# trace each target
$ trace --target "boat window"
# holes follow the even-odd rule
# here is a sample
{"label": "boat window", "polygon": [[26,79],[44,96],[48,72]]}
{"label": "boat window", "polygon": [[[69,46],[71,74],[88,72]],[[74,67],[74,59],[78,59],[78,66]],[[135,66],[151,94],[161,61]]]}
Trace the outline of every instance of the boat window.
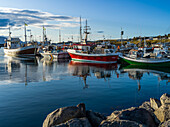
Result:
{"label": "boat window", "polygon": [[163,55],[167,53],[163,52],[160,52],[160,54],[162,54]]}
{"label": "boat window", "polygon": [[113,53],[113,50],[110,50],[111,53]]}
{"label": "boat window", "polygon": [[133,54],[136,55],[136,52],[134,50]]}
{"label": "boat window", "polygon": [[106,49],[106,53],[109,53],[108,49],[107,51]]}

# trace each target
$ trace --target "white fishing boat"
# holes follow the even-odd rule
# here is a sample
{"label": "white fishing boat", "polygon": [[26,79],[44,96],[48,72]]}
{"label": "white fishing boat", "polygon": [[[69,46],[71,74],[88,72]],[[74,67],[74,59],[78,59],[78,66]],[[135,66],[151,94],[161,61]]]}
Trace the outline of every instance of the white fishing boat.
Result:
{"label": "white fishing boat", "polygon": [[[37,48],[36,44],[27,44],[26,38],[26,34],[25,36],[25,40],[26,44],[21,44],[20,41],[11,38],[11,33],[9,28],[9,36],[7,40],[6,39],[7,44],[6,42],[6,47],[4,47],[4,53],[5,55],[16,56],[24,56],[22,57],[27,56],[35,56],[36,54]],[[25,30],[26,32],[26,28],[25,26]]]}
{"label": "white fishing boat", "polygon": [[69,59],[70,57],[67,51],[65,50],[57,50],[56,46],[47,46],[45,47],[39,52],[43,57],[48,58],[46,57],[53,59]]}

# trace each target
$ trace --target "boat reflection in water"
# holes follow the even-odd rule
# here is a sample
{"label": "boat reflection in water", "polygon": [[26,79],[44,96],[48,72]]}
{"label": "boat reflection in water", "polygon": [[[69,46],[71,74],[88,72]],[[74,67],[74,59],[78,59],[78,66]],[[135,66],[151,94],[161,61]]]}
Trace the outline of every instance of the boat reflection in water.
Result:
{"label": "boat reflection in water", "polygon": [[81,77],[79,78],[83,79],[84,83],[84,88],[88,88],[89,87],[87,83],[87,77],[90,76],[94,75],[96,78],[100,79],[104,79],[105,81],[109,80],[109,77],[110,79],[113,72],[117,74],[118,77],[120,75],[117,72],[117,63],[108,64],[92,63],[84,62],[80,62],[74,61],[72,60],[69,64],[69,69],[70,73],[74,76]]}
{"label": "boat reflection in water", "polygon": [[28,74],[28,70],[29,68],[29,72],[33,72],[37,70],[37,68],[38,64],[36,59],[34,58],[28,58],[18,57],[4,56],[3,62],[2,60],[1,63],[1,67],[0,78],[0,82],[7,83],[20,83],[25,82],[25,85],[27,85],[27,82],[31,82],[36,81],[36,75],[34,76],[29,77]]}
{"label": "boat reflection in water", "polygon": [[119,71],[120,69],[120,74],[127,73],[128,73],[129,78],[135,80],[137,80],[138,87],[138,91],[140,91],[141,87],[140,81],[145,73],[149,75],[152,74],[158,77],[158,81],[160,86],[160,81],[165,80],[167,85],[170,81],[170,69],[166,68],[150,67],[146,66],[134,65],[129,65],[127,66],[120,66]]}
{"label": "boat reflection in water", "polygon": [[57,61],[46,59],[42,59],[38,57],[31,58],[15,57],[8,56],[4,56],[3,60],[0,63],[0,84],[21,83],[25,83],[25,85],[28,85],[29,82],[37,82],[46,81],[57,80],[62,79],[65,75],[69,74],[67,70],[67,67],[69,62],[68,58],[67,60],[61,60]]}
{"label": "boat reflection in water", "polygon": [[61,78],[65,78],[65,76],[69,75],[69,72],[67,71],[67,67],[70,60],[68,59],[51,59],[47,57],[45,58],[43,58],[39,60],[42,65],[42,71],[43,77],[43,81],[58,80],[63,79]]}

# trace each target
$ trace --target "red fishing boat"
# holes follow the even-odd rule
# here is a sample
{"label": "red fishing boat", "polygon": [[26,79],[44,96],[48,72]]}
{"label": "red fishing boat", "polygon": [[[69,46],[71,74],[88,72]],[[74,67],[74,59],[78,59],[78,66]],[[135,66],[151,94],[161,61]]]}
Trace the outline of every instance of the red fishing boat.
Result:
{"label": "red fishing boat", "polygon": [[87,26],[87,22],[86,20],[85,32],[84,32],[86,36],[84,40],[85,40],[84,43],[80,44],[74,44],[72,47],[72,49],[68,49],[67,51],[71,57],[73,59],[71,60],[80,61],[86,62],[99,63],[116,63],[118,58],[118,54],[114,52],[116,51],[113,49],[104,48],[100,46],[98,46],[93,49],[92,46],[87,44],[87,35],[90,33],[88,32],[87,31],[89,27]]}
{"label": "red fishing boat", "polygon": [[[104,53],[98,54],[100,53],[94,54],[96,53],[89,53],[88,51],[84,51],[72,49],[68,49],[67,51],[72,59],[72,60],[79,61],[89,62],[96,63],[116,63],[118,58],[118,54],[111,51],[113,50],[109,49],[111,50],[107,49],[106,50],[105,48]],[[84,47],[88,47],[86,46],[81,46]]]}

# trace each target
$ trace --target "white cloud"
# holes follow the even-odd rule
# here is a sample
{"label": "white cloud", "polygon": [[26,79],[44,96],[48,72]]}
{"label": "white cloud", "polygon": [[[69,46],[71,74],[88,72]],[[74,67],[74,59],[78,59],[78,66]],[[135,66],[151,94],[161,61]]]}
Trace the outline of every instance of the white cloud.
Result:
{"label": "white cloud", "polygon": [[[79,17],[75,17],[69,16],[58,15],[52,14],[48,12],[43,12],[39,10],[30,9],[26,9],[8,8],[0,7],[0,25],[1,29],[4,29],[10,26],[16,29],[19,29],[24,26],[24,22],[28,24],[30,26],[38,27],[42,27],[43,25],[46,27],[52,28],[53,29],[57,29],[61,27],[75,27],[79,26]],[[49,23],[52,22],[54,23]]]}

